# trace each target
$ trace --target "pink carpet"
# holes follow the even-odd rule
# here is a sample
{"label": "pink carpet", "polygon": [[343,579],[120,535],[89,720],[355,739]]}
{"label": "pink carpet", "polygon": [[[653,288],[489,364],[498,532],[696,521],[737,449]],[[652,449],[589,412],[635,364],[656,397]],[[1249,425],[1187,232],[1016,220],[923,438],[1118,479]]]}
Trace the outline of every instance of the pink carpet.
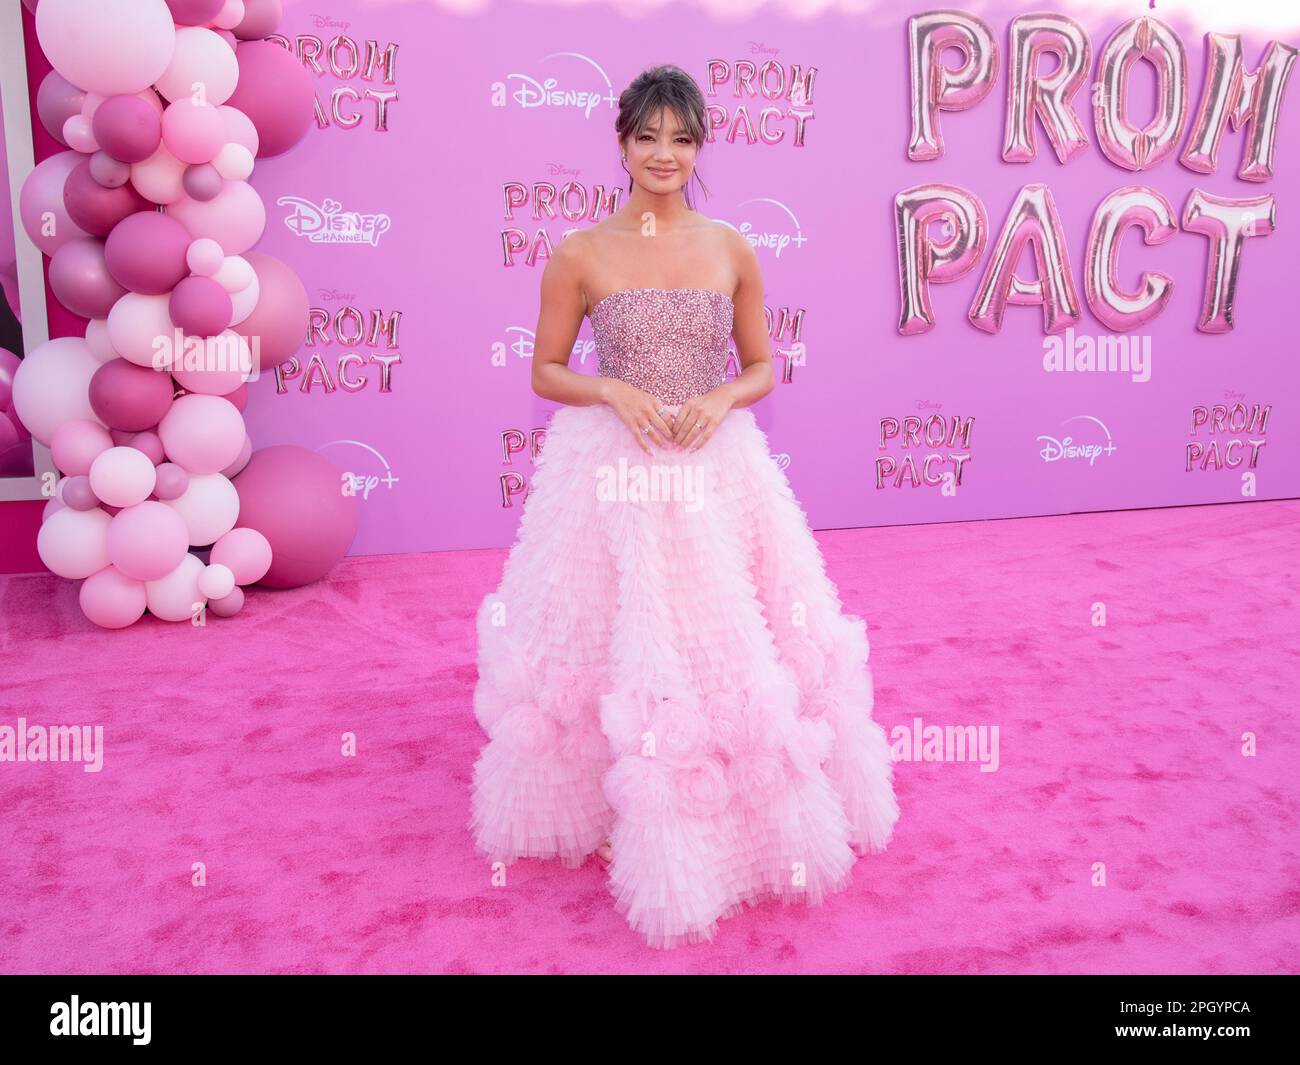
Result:
{"label": "pink carpet", "polygon": [[[520,861],[497,888],[467,836],[469,771],[483,738],[472,716],[474,606],[499,578],[503,551],[348,558],[324,584],[288,592],[253,590],[243,616],[198,628],[150,619],[116,634],[92,628],[76,608],[76,584],[47,575],[0,576],[4,679],[0,723],[103,725],[103,771],[68,763],[0,762],[0,970],[7,972],[506,972],[1275,973],[1300,971],[1300,752],[1300,500],[822,533],[818,536],[847,608],[869,619],[878,719],[887,731],[924,725],[998,727],[998,769],[983,773],[975,761],[899,762],[895,778],[902,814],[888,851],[859,860],[852,887],[816,910],[770,902],[722,923],[716,942],[652,952],[615,913],[597,860],[573,872],[553,862]],[[345,733],[356,734],[356,757],[340,755]],[[1245,734],[1255,736],[1256,756],[1242,756]]]}

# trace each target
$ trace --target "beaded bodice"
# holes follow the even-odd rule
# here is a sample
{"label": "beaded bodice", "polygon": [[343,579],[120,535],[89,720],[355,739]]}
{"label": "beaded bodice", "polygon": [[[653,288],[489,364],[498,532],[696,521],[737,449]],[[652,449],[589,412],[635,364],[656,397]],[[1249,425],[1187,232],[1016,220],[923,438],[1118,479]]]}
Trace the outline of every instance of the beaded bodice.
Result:
{"label": "beaded bodice", "polygon": [[691,396],[705,393],[723,383],[734,311],[731,297],[717,290],[696,288],[635,288],[616,291],[597,302],[589,312],[598,353],[598,374],[621,379],[669,404],[679,404]]}

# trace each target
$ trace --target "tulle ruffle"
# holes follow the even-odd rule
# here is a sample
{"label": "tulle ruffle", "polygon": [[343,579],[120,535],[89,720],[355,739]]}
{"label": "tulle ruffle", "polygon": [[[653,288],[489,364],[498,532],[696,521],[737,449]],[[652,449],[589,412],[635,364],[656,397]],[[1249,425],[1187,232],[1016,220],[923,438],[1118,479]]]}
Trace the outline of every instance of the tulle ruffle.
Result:
{"label": "tulle ruffle", "polygon": [[[474,768],[470,826],[477,848],[495,862],[549,856],[576,867],[608,837],[614,853],[608,877],[616,908],[652,947],[712,939],[718,922],[767,897],[815,905],[848,884],[856,855],[884,849],[898,817],[888,742],[875,720],[866,623],[843,610],[808,523],[750,410],[735,409],[700,452],[667,451],[648,458],[608,407],[563,407],[553,418],[499,589],[484,598],[478,612],[479,677],[473,710],[489,738]],[[671,464],[696,476],[695,502],[604,497],[598,487],[620,469]]]}

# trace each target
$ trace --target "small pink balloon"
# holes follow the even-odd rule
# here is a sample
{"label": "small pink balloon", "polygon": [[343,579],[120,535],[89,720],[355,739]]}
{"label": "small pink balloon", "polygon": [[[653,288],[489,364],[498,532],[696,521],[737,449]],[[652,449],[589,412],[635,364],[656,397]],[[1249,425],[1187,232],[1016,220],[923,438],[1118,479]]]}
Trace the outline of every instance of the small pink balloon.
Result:
{"label": "small pink balloon", "polygon": [[147,200],[129,183],[118,188],[108,189],[96,182],[90,170],[89,160],[84,160],[69,173],[64,188],[64,203],[68,214],[77,225],[94,236],[106,237],[121,220],[134,212],[154,209],[154,204]]}
{"label": "small pink balloon", "polygon": [[90,485],[96,497],[111,506],[131,507],[147,499],[154,489],[156,477],[154,465],[144,453],[134,448],[123,446],[108,449],[99,455],[91,465],[89,476]]}
{"label": "small pink balloon", "polygon": [[224,120],[215,106],[206,102],[196,102],[192,97],[186,96],[169,104],[164,111],[162,119],[162,136],[170,152],[181,161],[192,164],[209,163],[226,141]]}
{"label": "small pink balloon", "polygon": [[223,185],[222,175],[210,162],[188,166],[183,177],[183,187],[190,198],[199,202],[211,201],[221,192]]}
{"label": "small pink balloon", "polygon": [[145,454],[155,466],[163,462],[165,457],[164,450],[160,439],[155,431],[147,430],[135,434],[130,437],[127,445]]}
{"label": "small pink balloon", "polygon": [[121,509],[109,524],[106,537],[107,554],[111,562],[128,576],[141,581],[156,580],[169,574],[181,563],[188,551],[188,534],[184,521],[172,508],[161,502],[147,500]]}
{"label": "small pink balloon", "polygon": [[222,617],[228,617],[235,616],[243,608],[245,600],[245,594],[242,588],[235,587],[228,595],[218,600],[209,600],[208,609],[212,614]]}
{"label": "small pink balloon", "polygon": [[156,467],[156,479],[154,494],[159,500],[169,500],[178,498],[184,494],[189,485],[189,475],[183,467],[171,462],[163,462]]}
{"label": "small pink balloon", "polygon": [[157,107],[150,104],[143,96],[135,94],[120,94],[108,98],[96,111],[92,124],[96,140],[109,156],[127,165],[147,160],[158,148],[162,134],[161,121]]}
{"label": "small pink balloon", "polygon": [[233,572],[226,566],[218,563],[208,565],[200,575],[198,583],[200,591],[210,599],[217,598],[222,598],[230,594],[236,586]]}
{"label": "small pink balloon", "polygon": [[209,238],[200,238],[189,245],[187,252],[187,263],[194,274],[207,277],[215,275],[221,268],[225,260],[225,256],[220,244]]}
{"label": "small pink balloon", "polygon": [[255,167],[254,155],[241,144],[228,142],[218,152],[212,161],[213,166],[222,178],[230,180],[244,180],[250,177]]}
{"label": "small pink balloon", "polygon": [[255,529],[242,527],[232,529],[213,544],[210,562],[228,567],[234,573],[236,584],[242,585],[253,584],[262,578],[269,569],[272,561],[272,548],[266,537]]}
{"label": "small pink balloon", "polygon": [[143,582],[129,577],[112,564],[85,578],[79,591],[79,604],[86,617],[95,624],[103,628],[118,629],[131,625],[143,615],[146,607],[146,590]]}
{"label": "small pink balloon", "polygon": [[232,302],[230,296],[222,286],[209,277],[191,276],[181,280],[172,291],[168,309],[171,320],[187,334],[199,337],[216,336],[228,327],[232,313]]}
{"label": "small pink balloon", "polygon": [[59,493],[64,504],[69,508],[81,511],[87,511],[99,506],[100,501],[95,494],[90,482],[89,477],[83,474],[69,477],[63,483]]}
{"label": "small pink balloon", "polygon": [[105,242],[105,257],[107,268],[118,283],[126,289],[146,295],[161,295],[169,293],[188,274],[187,254],[190,238],[183,225],[163,212],[140,211],[125,218],[115,226]]}
{"label": "small pink balloon", "polygon": [[54,252],[49,268],[49,284],[56,298],[72,313],[84,318],[104,318],[126,291],[114,278],[108,268],[105,253],[105,242],[94,237],[84,236],[67,241]]}
{"label": "small pink balloon", "polygon": [[73,149],[84,154],[89,154],[97,150],[99,146],[94,136],[91,121],[83,114],[78,114],[70,117],[65,121],[62,131],[63,135],[62,139]]}
{"label": "small pink balloon", "polygon": [[96,417],[113,429],[136,433],[156,427],[172,407],[174,388],[170,375],[165,372],[139,366],[120,357],[100,366],[90,379],[89,400]]}
{"label": "small pink balloon", "polygon": [[130,178],[130,167],[114,159],[105,152],[101,150],[95,152],[90,158],[90,167],[91,173],[97,183],[107,188],[116,188],[125,184]]}
{"label": "small pink balloon", "polygon": [[55,464],[62,472],[70,477],[87,474],[94,459],[115,444],[108,430],[98,423],[82,419],[66,421],[55,430],[50,442],[51,456]]}

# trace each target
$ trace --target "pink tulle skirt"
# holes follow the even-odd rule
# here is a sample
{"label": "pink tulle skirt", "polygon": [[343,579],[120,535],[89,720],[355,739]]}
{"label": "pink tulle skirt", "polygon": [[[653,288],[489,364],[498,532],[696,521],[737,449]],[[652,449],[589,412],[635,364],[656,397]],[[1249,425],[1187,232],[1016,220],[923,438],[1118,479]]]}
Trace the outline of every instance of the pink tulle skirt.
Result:
{"label": "pink tulle skirt", "polygon": [[767,897],[816,905],[848,884],[856,856],[885,848],[898,816],[889,746],[873,715],[873,686],[865,621],[844,613],[807,520],[750,409],[734,408],[699,451],[669,448],[647,456],[610,407],[563,407],[553,416],[500,586],[483,600],[477,615],[478,671],[473,711],[489,738],[474,766],[470,828],[477,849],[493,862],[550,857],[576,868],[608,838],[614,855],[607,874],[615,908],[651,947],[713,939],[720,921]]}

